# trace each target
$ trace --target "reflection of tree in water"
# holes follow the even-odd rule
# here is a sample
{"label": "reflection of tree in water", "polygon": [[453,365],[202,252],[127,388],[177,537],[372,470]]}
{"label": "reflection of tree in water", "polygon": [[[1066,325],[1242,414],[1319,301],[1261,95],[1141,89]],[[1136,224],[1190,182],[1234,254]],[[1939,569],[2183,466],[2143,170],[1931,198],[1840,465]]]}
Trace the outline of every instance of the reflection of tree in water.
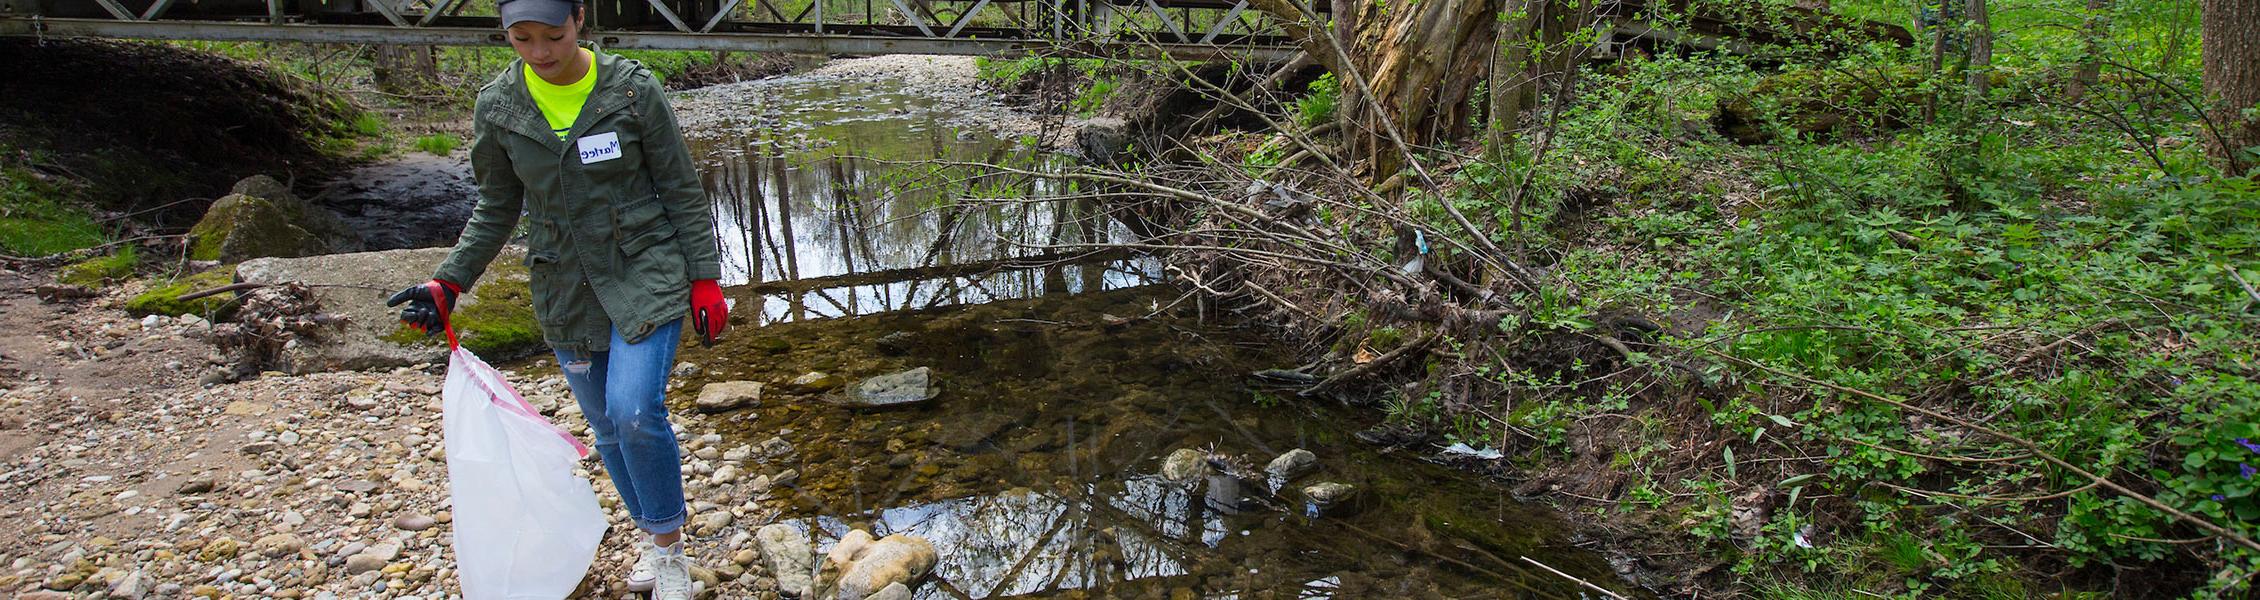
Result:
{"label": "reflection of tree in water", "polygon": [[[821,151],[786,151],[777,140],[783,134],[758,132],[702,143],[722,246],[725,285],[804,281],[938,266],[969,265],[1023,258],[1048,258],[1047,247],[1128,239],[1128,233],[1112,222],[1089,199],[1042,200],[1060,193],[1059,184],[1028,176],[942,163],[967,159],[1034,167],[1058,163],[1023,146],[979,136],[964,138],[932,121],[894,120],[891,130],[866,118],[857,125],[819,126],[838,135],[839,144]],[[1158,278],[1158,264],[1121,261],[1097,264],[1001,265],[992,272],[906,279],[803,290],[759,300],[764,320],[796,320],[1119,288],[1146,284]],[[882,158],[860,158],[865,149]]]}

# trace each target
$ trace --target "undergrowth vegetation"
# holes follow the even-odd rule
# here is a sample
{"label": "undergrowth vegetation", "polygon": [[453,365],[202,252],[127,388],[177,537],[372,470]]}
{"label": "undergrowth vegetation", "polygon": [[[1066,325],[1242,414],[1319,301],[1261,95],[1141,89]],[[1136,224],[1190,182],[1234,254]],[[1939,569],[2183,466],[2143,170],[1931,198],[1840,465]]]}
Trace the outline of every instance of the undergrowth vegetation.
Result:
{"label": "undergrowth vegetation", "polygon": [[[1461,168],[1451,201],[1498,224],[1499,242],[1530,247],[1577,295],[1537,293],[1516,298],[1534,334],[1636,337],[1624,361],[1535,368],[1512,361],[1478,367],[1503,395],[1491,406],[1510,426],[1450,418],[1452,407],[1393,408],[1392,415],[1427,415],[1456,439],[1550,449],[1530,465],[1540,470],[1581,448],[1572,432],[1619,441],[1631,482],[1626,497],[1685,514],[1692,535],[1727,553],[1738,576],[1783,590],[1848,589],[1905,596],[2023,597],[2057,589],[2142,589],[2149,593],[2239,594],[2260,564],[2260,494],[2260,362],[2260,185],[2248,174],[2219,172],[2203,154],[2193,112],[2131,77],[2075,110],[2048,101],[2044,72],[2013,70],[1996,96],[1908,127],[1904,102],[1827,102],[1826,108],[1776,101],[1791,94],[1827,94],[1841,87],[1779,85],[1772,98],[1735,96],[1786,79],[1715,56],[1627,60],[1598,73],[1576,106],[1565,107],[1552,155],[1499,168]],[[1707,127],[1734,102],[1755,103],[1770,144],[1741,146]],[[1785,74],[1911,68],[1920,58],[1880,52],[1834,62],[1787,65]],[[1605,323],[1618,314],[1645,315],[1664,325],[1650,337]],[[1500,187],[1523,176],[1533,180],[1523,207],[1496,203]],[[2149,123],[2084,116],[2095,109],[2179,114]],[[1814,109],[1863,129],[1808,129]],[[1952,85],[1931,80],[1906,91],[1915,98]],[[2149,572],[2141,582],[2111,580],[2129,567]],[[1544,393],[1588,380],[1577,394]],[[1643,423],[1663,423],[1664,435],[1636,430]]]}
{"label": "undergrowth vegetation", "polygon": [[[2072,1],[2037,0],[1994,9],[1995,61],[1973,77],[1962,64],[1934,65],[1930,48],[1869,44],[1830,53],[1796,48],[1757,62],[1719,52],[1641,52],[1586,66],[1572,94],[1554,96],[1495,149],[1418,152],[1444,182],[1439,192],[1397,177],[1413,227],[1379,218],[1394,208],[1371,198],[1312,208],[1317,237],[1215,235],[1217,247],[1282,249],[1355,239],[1362,245],[1303,260],[1351,263],[1370,250],[1396,257],[1403,274],[1443,271],[1429,289],[1498,325],[1471,334],[1417,298],[1347,291],[1407,281],[1378,271],[1368,281],[1311,291],[1292,281],[1249,296],[1298,322],[1331,312],[1326,326],[1307,326],[1333,356],[1361,366],[1392,350],[1429,348],[1409,381],[1366,389],[1390,423],[1448,442],[1523,450],[1514,470],[1611,528],[1665,547],[1692,541],[1720,564],[1688,566],[1693,587],[1775,597],[2247,597],[2260,561],[2260,173],[2233,172],[2207,153],[2194,12],[2129,1],[2097,14]],[[1257,178],[1304,178],[1325,168],[1279,158],[1288,138],[1277,134],[1232,166]],[[1329,124],[1342,91],[1327,77],[1288,102],[1285,117],[1306,130]],[[1533,266],[1541,285],[1518,284],[1477,251],[1488,243]],[[1844,13],[1906,23],[1905,3],[1837,2]],[[2075,95],[2066,83],[2091,58],[2101,73]],[[2085,25],[2106,22],[2097,57],[2081,48]]]}

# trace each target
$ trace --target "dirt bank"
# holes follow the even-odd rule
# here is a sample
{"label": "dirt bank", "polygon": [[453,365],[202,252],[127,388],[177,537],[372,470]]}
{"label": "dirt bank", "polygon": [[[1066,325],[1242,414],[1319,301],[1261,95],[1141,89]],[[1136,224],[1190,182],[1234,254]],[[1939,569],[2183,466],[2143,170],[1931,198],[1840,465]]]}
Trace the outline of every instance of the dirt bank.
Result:
{"label": "dirt bank", "polygon": [[306,186],[339,165],[316,145],[325,136],[343,135],[354,110],[341,98],[263,68],[212,54],[152,43],[0,38],[0,63],[11,67],[6,93],[0,93],[0,146],[14,150],[0,164],[19,165],[86,184],[88,197],[103,208],[122,212],[148,210],[137,218],[163,226],[184,226],[238,179],[260,173]]}

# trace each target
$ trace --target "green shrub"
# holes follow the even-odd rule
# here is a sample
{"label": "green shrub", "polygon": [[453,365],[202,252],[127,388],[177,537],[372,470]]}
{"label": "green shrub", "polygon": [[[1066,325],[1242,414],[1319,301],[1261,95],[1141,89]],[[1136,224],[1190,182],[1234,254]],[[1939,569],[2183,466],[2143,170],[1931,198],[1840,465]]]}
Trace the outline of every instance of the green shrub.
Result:
{"label": "green shrub", "polygon": [[1296,117],[1299,124],[1307,129],[1332,121],[1337,108],[1340,92],[1339,83],[1331,72],[1323,75],[1308,85],[1307,93],[1295,100]]}

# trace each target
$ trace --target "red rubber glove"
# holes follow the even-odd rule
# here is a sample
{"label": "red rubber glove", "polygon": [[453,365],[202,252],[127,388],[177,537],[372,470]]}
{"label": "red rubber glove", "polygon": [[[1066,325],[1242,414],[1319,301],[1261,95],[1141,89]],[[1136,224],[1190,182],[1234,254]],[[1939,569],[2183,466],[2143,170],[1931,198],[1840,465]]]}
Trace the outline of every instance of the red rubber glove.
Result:
{"label": "red rubber glove", "polygon": [[694,280],[690,292],[690,300],[691,308],[689,317],[696,332],[701,338],[702,344],[711,346],[727,327],[728,307],[717,281],[712,279]]}

